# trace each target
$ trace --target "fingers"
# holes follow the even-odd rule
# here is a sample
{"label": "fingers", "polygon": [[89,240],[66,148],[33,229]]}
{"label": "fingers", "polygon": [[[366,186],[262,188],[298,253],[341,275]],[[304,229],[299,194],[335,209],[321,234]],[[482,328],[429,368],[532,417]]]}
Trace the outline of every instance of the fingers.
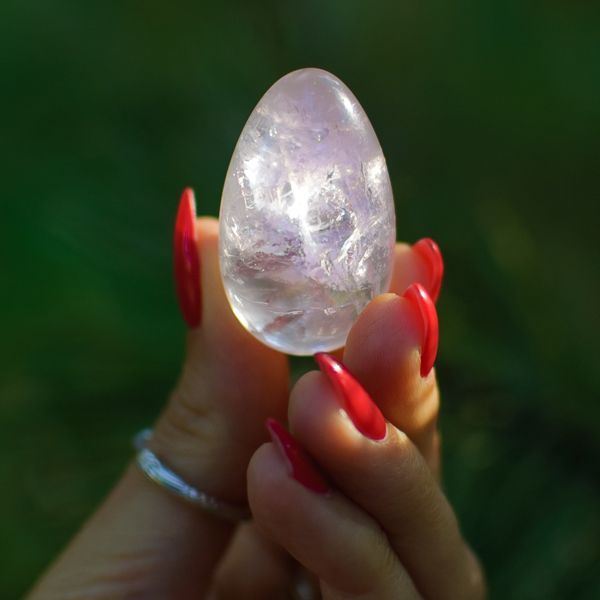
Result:
{"label": "fingers", "polygon": [[275,600],[288,598],[295,567],[289,555],[278,545],[266,537],[259,531],[253,522],[239,526],[227,552],[216,570],[213,583],[212,597],[219,600],[237,600],[241,598],[249,600],[263,600],[267,598]]}
{"label": "fingers", "polygon": [[400,243],[396,243],[394,265],[390,287],[390,291],[401,295],[412,283],[420,283],[426,290],[435,303],[440,293],[444,271],[444,266],[441,252],[435,241],[430,238],[424,238],[411,245]]}
{"label": "fingers", "polygon": [[479,597],[478,571],[474,571],[471,557],[462,538],[455,516],[419,451],[406,435],[389,423],[381,438],[380,426],[365,428],[363,416],[369,414],[369,424],[378,421],[376,404],[357,412],[353,408],[358,396],[361,404],[366,406],[369,400],[364,393],[359,397],[359,383],[354,381],[354,398],[343,397],[340,386],[333,386],[329,375],[311,372],[299,380],[292,392],[289,410],[290,427],[299,441],[330,477],[338,489],[382,526],[393,549],[424,597],[447,599]]}
{"label": "fingers", "polygon": [[439,393],[432,368],[437,353],[438,335],[437,314],[433,302],[439,296],[444,268],[441,253],[436,243],[428,237],[411,246],[401,243],[396,244],[394,267],[390,289],[393,293],[380,296],[370,303],[359,317],[349,334],[342,358],[347,367],[358,378],[389,420],[407,434],[422,452],[432,470],[438,475],[440,467],[437,419],[439,408]]}
{"label": "fingers", "polygon": [[248,468],[248,489],[250,505],[257,523],[266,533],[284,547],[300,562],[320,578],[325,598],[417,598],[416,593],[408,575],[394,556],[382,531],[373,519],[341,495],[328,489],[326,483],[293,440],[280,427],[273,433],[276,444],[264,444],[255,454]]}
{"label": "fingers", "polygon": [[437,421],[439,406],[439,392],[432,366],[437,352],[438,334],[438,323],[434,305],[422,288],[413,283],[403,295],[385,294],[372,301],[361,314],[349,334],[344,353],[344,363],[350,371],[361,383],[389,421],[405,432],[418,447],[435,473],[439,470],[439,458],[437,432]]}
{"label": "fingers", "polygon": [[[382,385],[384,392],[378,396],[394,408],[392,417],[406,427],[427,453],[431,463],[437,463],[438,452],[435,442],[435,420],[437,416],[437,388],[427,403],[421,390],[413,388],[414,393],[406,394],[406,390],[411,387],[415,376],[413,372],[404,373],[395,368],[394,360],[390,360]],[[418,281],[439,293],[443,268],[440,255],[434,243],[424,240],[411,247],[401,244],[397,245],[395,268],[392,283],[392,289],[403,292],[411,283]],[[380,329],[373,333],[373,337],[384,335],[379,348],[385,353],[386,334],[398,329],[412,331],[412,336],[402,336],[403,345],[396,345],[396,358],[399,363],[405,361],[406,356],[414,353],[422,337],[422,324],[417,317],[417,323],[403,324],[403,320],[416,319],[409,309],[399,320],[395,321],[391,329],[387,326],[390,316],[379,310],[372,311],[360,320],[358,332],[354,338],[356,347],[360,348],[362,332],[371,329],[371,322],[381,319]],[[234,544],[233,556],[236,560],[225,559],[226,568],[225,574],[234,573],[236,564],[243,573],[242,549],[247,549],[252,545],[243,543],[239,548]],[[239,577],[231,576],[223,577],[221,569],[220,582],[230,582],[240,581]],[[428,254],[418,251],[425,243],[436,250]],[[362,362],[367,352],[357,354],[356,362]],[[401,395],[407,401],[399,406],[397,401]],[[347,350],[352,357],[354,346],[352,342]],[[270,560],[267,552],[266,561]]]}

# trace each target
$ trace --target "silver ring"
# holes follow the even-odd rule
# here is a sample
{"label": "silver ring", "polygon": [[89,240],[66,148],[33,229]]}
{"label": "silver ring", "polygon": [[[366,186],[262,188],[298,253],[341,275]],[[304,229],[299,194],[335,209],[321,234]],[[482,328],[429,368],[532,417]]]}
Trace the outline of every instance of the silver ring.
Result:
{"label": "silver ring", "polygon": [[247,506],[243,506],[227,503],[198,489],[187,483],[178,475],[168,467],[146,446],[152,435],[152,429],[144,429],[134,437],[133,444],[137,451],[136,463],[146,477],[170,493],[211,514],[226,520],[236,522],[249,519],[251,514]]}

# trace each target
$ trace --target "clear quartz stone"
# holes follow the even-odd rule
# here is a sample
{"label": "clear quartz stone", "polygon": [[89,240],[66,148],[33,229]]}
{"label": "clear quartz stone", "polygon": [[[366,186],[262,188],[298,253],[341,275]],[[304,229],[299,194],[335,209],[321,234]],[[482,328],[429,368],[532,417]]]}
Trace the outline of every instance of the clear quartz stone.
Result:
{"label": "clear quartz stone", "polygon": [[265,344],[286,353],[300,355],[332,350],[343,346],[350,328],[369,300],[387,290],[391,273],[395,235],[395,216],[392,191],[385,159],[375,133],[365,112],[349,89],[338,79],[326,71],[310,68],[292,72],[280,79],[267,91],[251,114],[239,138],[226,175],[220,210],[220,264],[224,286],[233,311],[244,326]]}

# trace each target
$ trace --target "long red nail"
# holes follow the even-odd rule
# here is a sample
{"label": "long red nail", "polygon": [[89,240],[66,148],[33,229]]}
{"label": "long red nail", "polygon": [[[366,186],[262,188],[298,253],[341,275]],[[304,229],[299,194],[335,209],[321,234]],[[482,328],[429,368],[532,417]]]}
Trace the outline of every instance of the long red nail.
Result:
{"label": "long red nail", "polygon": [[200,266],[195,235],[195,202],[194,193],[191,188],[186,188],[181,196],[175,224],[174,247],[174,265],[176,289],[181,311],[186,322],[190,328],[196,328],[201,322]]}
{"label": "long red nail", "polygon": [[420,373],[422,377],[427,376],[433,367],[437,354],[439,338],[439,330],[438,319],[435,305],[427,292],[423,286],[417,283],[414,283],[404,292],[403,297],[410,301],[416,307],[419,317],[422,334],[421,359]]}
{"label": "long red nail", "polygon": [[430,278],[428,286],[431,299],[436,302],[439,296],[441,288],[444,270],[444,265],[441,252],[436,242],[430,238],[424,238],[413,244],[413,249],[427,264],[430,274]]}
{"label": "long red nail", "polygon": [[321,370],[328,378],[334,388],[343,407],[357,429],[366,436],[374,440],[380,440],[385,437],[387,429],[385,419],[379,409],[358,381],[353,377],[345,366],[327,353],[320,352],[315,355],[315,359]]}
{"label": "long red nail", "polygon": [[326,480],[317,469],[313,462],[297,440],[275,419],[269,418],[266,421],[266,426],[274,443],[281,453],[286,463],[291,476],[307,488],[315,492],[323,494],[329,491],[329,486]]}

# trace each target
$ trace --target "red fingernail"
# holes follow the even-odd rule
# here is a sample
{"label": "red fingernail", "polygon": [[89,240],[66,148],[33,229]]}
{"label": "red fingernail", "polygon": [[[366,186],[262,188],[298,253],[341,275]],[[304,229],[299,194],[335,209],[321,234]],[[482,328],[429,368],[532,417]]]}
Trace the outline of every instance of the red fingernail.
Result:
{"label": "red fingernail", "polygon": [[413,249],[426,263],[430,272],[430,278],[428,286],[431,299],[436,302],[439,296],[441,288],[444,270],[444,265],[442,255],[438,246],[434,240],[430,238],[425,238],[420,240],[413,245]]}
{"label": "red fingernail", "polygon": [[422,377],[427,376],[433,367],[437,354],[439,338],[439,332],[438,319],[435,305],[427,292],[423,286],[417,283],[414,283],[404,292],[403,297],[410,301],[416,307],[419,318],[422,333],[421,352],[421,363],[420,372]]}
{"label": "red fingernail", "polygon": [[291,476],[304,486],[313,491],[322,494],[328,492],[330,488],[326,480],[317,469],[313,462],[306,452],[293,436],[275,419],[270,418],[266,420],[266,426],[276,447],[279,449],[286,463]]}
{"label": "red fingernail", "polygon": [[191,329],[200,325],[201,317],[200,267],[195,235],[195,202],[194,193],[191,188],[186,188],[181,197],[176,219],[174,239],[174,265],[176,289],[181,311],[186,322]]}
{"label": "red fingernail", "polygon": [[315,359],[321,370],[328,378],[333,386],[344,409],[357,429],[366,436],[374,440],[380,440],[385,437],[387,428],[385,419],[379,409],[358,381],[353,377],[345,366],[327,353],[320,352],[315,355]]}

